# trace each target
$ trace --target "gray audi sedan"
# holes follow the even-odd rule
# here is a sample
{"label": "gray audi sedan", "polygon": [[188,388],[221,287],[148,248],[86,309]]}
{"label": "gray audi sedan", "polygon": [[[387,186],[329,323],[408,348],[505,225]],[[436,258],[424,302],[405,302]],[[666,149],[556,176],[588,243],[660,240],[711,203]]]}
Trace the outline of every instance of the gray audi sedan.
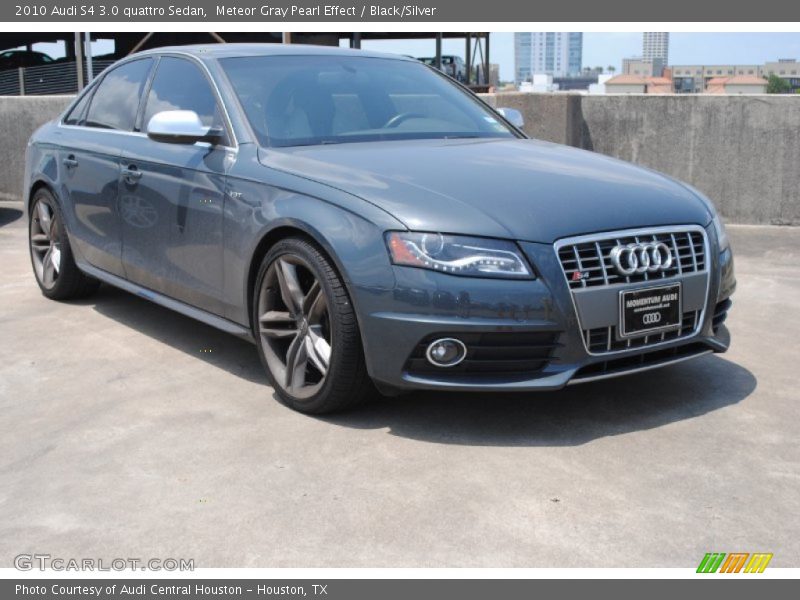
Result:
{"label": "gray audi sedan", "polygon": [[158,49],[132,55],[104,71],[59,118],[36,131],[28,145],[25,181],[33,271],[44,295],[57,301],[85,296],[106,282],[255,343],[278,399],[298,411],[321,414],[351,406],[378,390],[386,395],[421,389],[459,391],[539,391],[641,371],[728,349],[729,335],[724,323],[735,285],[732,256],[725,230],[710,201],[694,188],[657,173],[597,154],[526,138],[516,111],[493,110],[459,84],[414,59],[337,48],[232,44]]}

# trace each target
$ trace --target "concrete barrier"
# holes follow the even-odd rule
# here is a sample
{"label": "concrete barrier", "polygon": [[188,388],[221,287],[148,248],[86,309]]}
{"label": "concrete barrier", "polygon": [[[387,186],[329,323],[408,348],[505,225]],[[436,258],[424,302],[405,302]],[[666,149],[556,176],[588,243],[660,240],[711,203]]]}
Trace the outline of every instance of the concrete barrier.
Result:
{"label": "concrete barrier", "polygon": [[[526,132],[533,137],[600,152],[652,168],[692,184],[711,198],[728,221],[738,223],[800,225],[800,96],[607,95],[585,96],[574,94],[528,94],[515,92],[482,96],[490,105],[516,108],[524,114]],[[38,97],[0,97],[0,129],[3,159],[0,163],[0,198],[20,199],[25,146],[30,135],[39,125],[58,115],[70,101],[70,96]]]}
{"label": "concrete barrier", "polygon": [[800,96],[754,95],[711,96],[707,95],[598,95],[509,93],[485,96],[492,106],[506,106],[521,110],[526,122],[526,133],[538,138],[588,149],[646,166],[692,184],[714,202],[727,221],[736,223],[800,225]]}
{"label": "concrete barrier", "polygon": [[494,108],[506,107],[519,110],[522,114],[525,121],[525,132],[532,137],[566,145],[579,146],[581,142],[581,117],[580,113],[582,96],[577,94],[540,94],[513,92],[509,93],[480,95]]}
{"label": "concrete barrier", "polygon": [[38,127],[59,115],[72,100],[73,96],[32,96],[28,97],[0,96],[0,138],[2,145],[0,167],[0,199],[20,199],[23,180],[26,144],[31,135]]}

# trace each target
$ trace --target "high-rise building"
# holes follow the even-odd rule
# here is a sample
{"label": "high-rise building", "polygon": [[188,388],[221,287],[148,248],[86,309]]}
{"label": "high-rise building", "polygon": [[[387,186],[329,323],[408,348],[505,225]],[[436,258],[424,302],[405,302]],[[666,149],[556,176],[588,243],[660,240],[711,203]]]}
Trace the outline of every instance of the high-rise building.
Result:
{"label": "high-rise building", "polygon": [[669,33],[663,32],[645,32],[643,35],[643,52],[642,57],[646,60],[652,60],[661,61],[661,65],[668,65],[669,45]]}
{"label": "high-rise building", "polygon": [[533,74],[547,74],[558,77],[578,75],[581,71],[582,65],[582,32],[526,32],[524,33],[515,33],[515,80],[517,84],[526,81],[532,81]]}

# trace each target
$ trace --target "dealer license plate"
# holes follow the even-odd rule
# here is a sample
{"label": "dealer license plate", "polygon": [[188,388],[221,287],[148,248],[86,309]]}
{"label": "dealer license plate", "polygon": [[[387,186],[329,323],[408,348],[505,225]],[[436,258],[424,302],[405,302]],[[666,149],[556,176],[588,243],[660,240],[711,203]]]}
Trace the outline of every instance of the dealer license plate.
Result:
{"label": "dealer license plate", "polygon": [[682,320],[681,299],[681,284],[645,288],[620,292],[620,324],[619,331],[621,337],[630,337],[660,331],[679,328]]}

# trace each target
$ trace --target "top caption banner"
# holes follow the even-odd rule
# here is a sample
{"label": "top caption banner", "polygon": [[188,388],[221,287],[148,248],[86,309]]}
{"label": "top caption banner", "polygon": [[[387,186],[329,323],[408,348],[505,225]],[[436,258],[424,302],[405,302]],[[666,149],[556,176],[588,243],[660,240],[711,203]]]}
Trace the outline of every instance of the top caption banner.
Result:
{"label": "top caption banner", "polygon": [[244,22],[429,22],[433,23],[476,22],[480,23],[505,22],[568,22],[577,19],[586,22],[691,22],[779,22],[800,21],[800,3],[783,0],[760,0],[757,4],[738,2],[723,3],[707,0],[673,0],[667,3],[645,3],[640,0],[576,0],[566,3],[520,0],[421,0],[407,4],[383,0],[344,0],[329,3],[238,0],[226,2],[218,0],[179,0],[173,3],[142,0],[130,0],[89,2],[57,0],[34,0],[27,3],[13,2],[0,4],[0,19],[4,22],[154,22],[158,21],[203,23]]}

